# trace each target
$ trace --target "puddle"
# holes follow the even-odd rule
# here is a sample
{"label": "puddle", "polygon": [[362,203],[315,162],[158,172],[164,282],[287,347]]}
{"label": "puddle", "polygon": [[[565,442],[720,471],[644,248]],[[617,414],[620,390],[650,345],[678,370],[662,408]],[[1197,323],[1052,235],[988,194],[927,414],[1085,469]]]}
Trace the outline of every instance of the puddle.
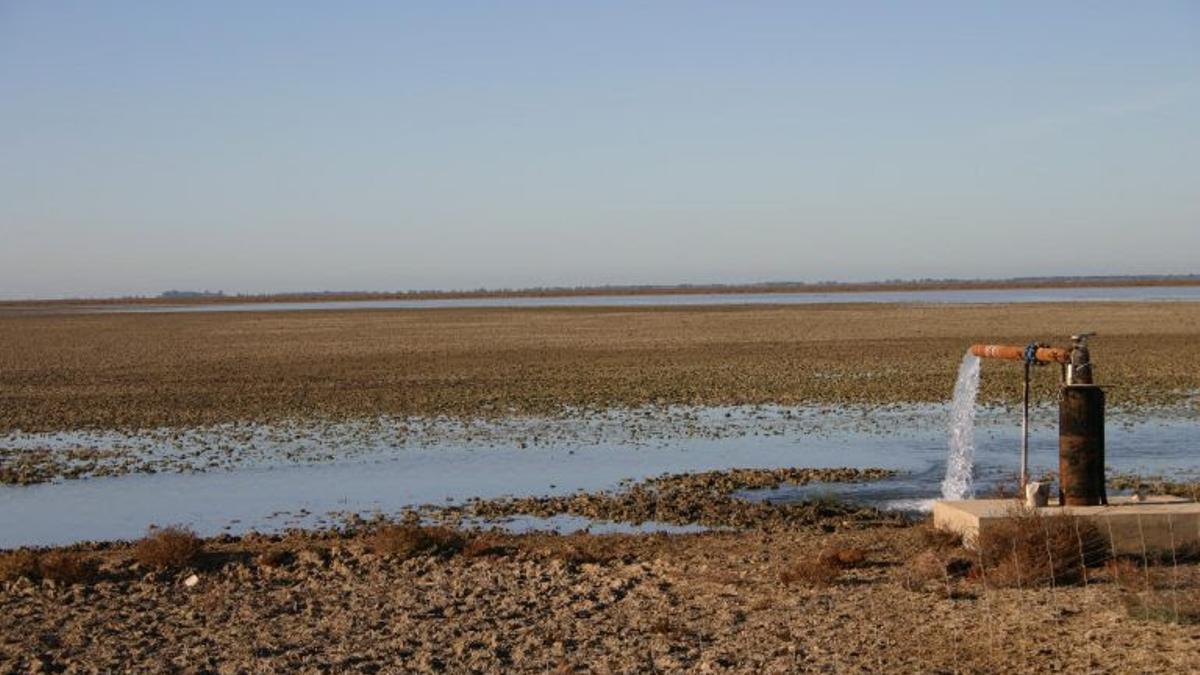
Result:
{"label": "puddle", "polygon": [[[206,535],[335,525],[347,516],[393,515],[406,508],[509,496],[554,495],[619,488],[623,479],[641,480],[663,474],[741,468],[813,467],[881,467],[901,471],[898,477],[874,483],[792,486],[744,495],[753,499],[805,499],[822,491],[873,505],[913,510],[939,494],[947,450],[945,405],[854,409],[772,407],[641,410],[598,413],[584,419],[521,419],[463,424],[449,421],[375,421],[362,428],[333,425],[336,433],[321,435],[331,425],[317,425],[290,441],[312,448],[315,459],[299,461],[263,439],[252,459],[222,469],[101,477],[21,487],[0,485],[0,548],[140,537],[149,524],[185,524]],[[1153,419],[1108,425],[1108,464],[1113,470],[1172,475],[1200,471],[1200,428],[1191,420]],[[977,485],[981,493],[1016,473],[1019,428],[1011,412],[983,410],[977,421]],[[147,443],[147,452],[183,456],[198,450],[161,430],[168,440],[107,434],[7,437],[9,447],[88,443]],[[644,531],[616,523],[589,523],[585,519],[566,516],[549,519],[513,519],[505,527],[571,531],[591,526],[592,531]],[[1057,438],[1051,422],[1042,421],[1032,434],[1031,463],[1034,473],[1057,466]],[[235,440],[213,441],[220,428],[193,432],[206,443],[230,446],[234,457],[244,448]],[[243,433],[286,435],[278,429],[239,429]],[[676,531],[673,526],[646,524],[657,531]]]}
{"label": "puddle", "polygon": [[585,517],[568,514],[560,514],[551,517],[513,516],[496,521],[483,521],[476,519],[464,519],[463,524],[467,527],[478,527],[484,529],[497,529],[512,533],[547,532],[567,533],[584,532],[592,534],[633,534],[646,533],[691,534],[705,532],[713,529],[699,525],[682,525],[650,521],[639,523],[627,523],[593,520]]}

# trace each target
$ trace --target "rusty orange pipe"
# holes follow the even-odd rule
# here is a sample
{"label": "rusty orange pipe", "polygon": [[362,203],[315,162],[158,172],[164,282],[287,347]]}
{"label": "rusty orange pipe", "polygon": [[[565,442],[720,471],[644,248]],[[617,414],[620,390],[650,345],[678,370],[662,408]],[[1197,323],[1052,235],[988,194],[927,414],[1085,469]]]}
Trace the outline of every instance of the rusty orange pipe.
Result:
{"label": "rusty orange pipe", "polygon": [[[974,355],[981,358],[996,358],[1020,361],[1025,361],[1025,347],[1013,345],[993,345],[977,344],[970,347],[970,352]],[[1037,361],[1045,363],[1055,362],[1065,364],[1070,362],[1070,350],[1053,347],[1038,347],[1035,356]]]}

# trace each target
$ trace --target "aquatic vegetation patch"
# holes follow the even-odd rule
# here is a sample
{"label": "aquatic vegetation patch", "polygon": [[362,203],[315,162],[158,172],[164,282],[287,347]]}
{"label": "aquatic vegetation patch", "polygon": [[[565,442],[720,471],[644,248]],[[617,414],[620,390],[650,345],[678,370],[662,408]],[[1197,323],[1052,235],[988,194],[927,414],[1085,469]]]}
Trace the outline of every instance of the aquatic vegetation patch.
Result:
{"label": "aquatic vegetation patch", "polygon": [[737,469],[666,475],[639,482],[631,482],[614,491],[582,492],[569,495],[517,497],[486,500],[474,499],[462,505],[425,507],[421,512],[425,517],[443,522],[460,523],[468,519],[495,522],[518,515],[547,518],[564,513],[594,520],[637,524],[649,522],[737,529],[772,529],[810,526],[838,518],[845,523],[896,522],[903,520],[902,516],[827,498],[798,502],[774,503],[767,501],[752,501],[738,497],[734,493],[749,488],[771,488],[787,483],[838,482],[877,480],[893,475],[894,471],[876,468],[835,468],[829,469],[782,468],[778,469]]}

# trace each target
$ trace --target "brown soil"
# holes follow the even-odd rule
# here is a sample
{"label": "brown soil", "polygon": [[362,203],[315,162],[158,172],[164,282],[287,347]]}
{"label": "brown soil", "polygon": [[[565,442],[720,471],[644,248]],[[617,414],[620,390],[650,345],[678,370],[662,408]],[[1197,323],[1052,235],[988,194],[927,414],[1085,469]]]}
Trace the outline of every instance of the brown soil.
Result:
{"label": "brown soil", "polygon": [[[975,341],[1024,343],[1032,339],[1063,344],[1066,334],[1083,329],[1099,331],[1092,350],[1100,382],[1111,385],[1110,405],[1129,407],[1185,403],[1200,390],[1200,367],[1188,355],[1200,338],[1200,303],[1118,303],[1073,305],[884,306],[844,305],[769,307],[601,308],[112,315],[9,316],[0,319],[0,431],[187,426],[242,420],[369,417],[382,414],[470,416],[561,412],[566,405],[589,408],[649,404],[868,403],[945,400],[964,349]],[[1010,363],[988,363],[984,380],[983,400],[1016,401],[1020,368]],[[1050,401],[1057,375],[1037,372],[1038,398]]]}
{"label": "brown soil", "polygon": [[[969,576],[946,574],[925,586],[909,582],[907,562],[928,553],[929,538],[921,527],[871,526],[833,520],[821,527],[680,536],[477,535],[457,555],[399,555],[375,552],[369,532],[358,535],[316,534],[208,540],[203,560],[193,569],[158,572],[136,563],[133,545],[76,548],[101,564],[96,581],[73,585],[22,579],[0,585],[0,672],[62,671],[245,672],[916,672],[970,673],[1056,671],[1102,673],[1195,672],[1200,631],[1184,622],[1196,608],[1177,601],[1194,597],[1200,571],[1194,564],[1161,571],[1175,590],[1159,592],[1140,585],[1140,571],[1132,592],[1105,570],[1096,570],[1087,585],[1015,589],[994,589]],[[852,561],[818,576],[809,569],[830,557],[829,550],[853,551]]]}

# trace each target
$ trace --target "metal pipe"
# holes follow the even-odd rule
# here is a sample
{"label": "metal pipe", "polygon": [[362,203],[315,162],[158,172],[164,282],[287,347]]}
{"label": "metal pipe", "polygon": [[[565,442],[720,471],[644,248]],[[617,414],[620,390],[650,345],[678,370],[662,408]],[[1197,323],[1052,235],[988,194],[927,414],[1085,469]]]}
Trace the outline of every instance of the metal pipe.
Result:
{"label": "metal pipe", "polygon": [[[1026,360],[1026,347],[1013,345],[995,345],[977,344],[970,347],[970,352],[979,358],[996,358],[1020,361]],[[1036,347],[1035,358],[1040,363],[1050,363],[1054,362],[1066,364],[1071,362],[1071,350],[1053,347]]]}
{"label": "metal pipe", "polygon": [[1061,388],[1059,424],[1060,465],[1059,469],[1060,503],[1069,506],[1086,506],[1107,504],[1104,473],[1105,459],[1105,435],[1104,431],[1105,401],[1104,391],[1096,385],[1073,384]]}
{"label": "metal pipe", "polygon": [[1024,361],[1024,370],[1023,406],[1022,427],[1022,434],[1020,468],[1020,494],[1024,495],[1025,489],[1028,482],[1029,429],[1030,391],[1030,369],[1032,364],[1028,361]]}

